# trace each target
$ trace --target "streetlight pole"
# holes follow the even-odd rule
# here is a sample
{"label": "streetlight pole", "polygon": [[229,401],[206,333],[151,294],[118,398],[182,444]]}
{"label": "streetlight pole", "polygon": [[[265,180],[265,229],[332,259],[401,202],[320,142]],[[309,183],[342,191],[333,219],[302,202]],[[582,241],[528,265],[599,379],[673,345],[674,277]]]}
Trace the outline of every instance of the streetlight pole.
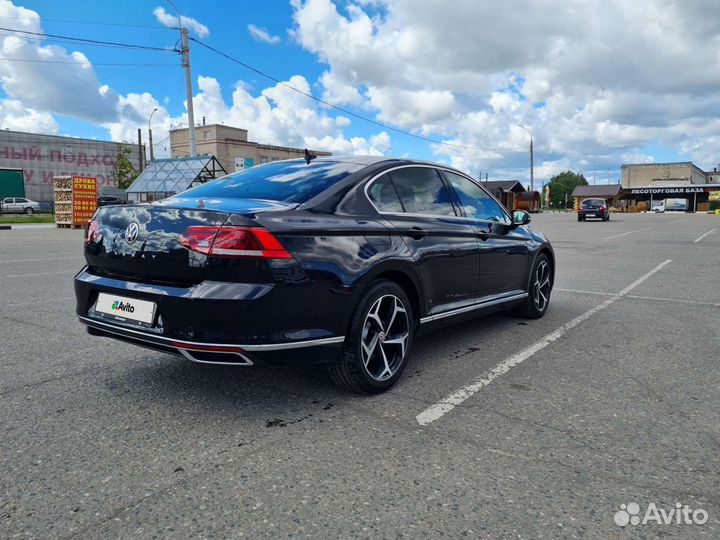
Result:
{"label": "streetlight pole", "polygon": [[150,148],[150,161],[151,163],[154,159],[153,143],[152,138],[151,121],[154,114],[156,112],[160,109],[154,108],[150,115],[148,122],[149,150]]}
{"label": "streetlight pole", "polygon": [[522,125],[517,125],[526,131],[530,136],[530,191],[534,191],[534,138],[532,132],[526,127]]}
{"label": "streetlight pole", "polygon": [[192,79],[190,67],[190,59],[188,37],[188,30],[182,27],[180,12],[171,0],[166,0],[175,10],[177,14],[178,24],[181,36],[181,44],[182,62],[185,73],[185,78],[186,94],[188,114],[189,139],[190,147],[190,156],[195,157],[197,153],[192,91]]}

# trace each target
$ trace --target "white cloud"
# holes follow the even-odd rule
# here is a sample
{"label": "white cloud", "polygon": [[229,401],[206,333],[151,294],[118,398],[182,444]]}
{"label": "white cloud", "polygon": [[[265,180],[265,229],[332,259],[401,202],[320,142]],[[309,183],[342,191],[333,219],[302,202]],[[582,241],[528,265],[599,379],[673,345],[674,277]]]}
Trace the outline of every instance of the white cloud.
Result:
{"label": "white cloud", "polygon": [[[201,38],[207,37],[210,33],[209,28],[195,19],[184,15],[180,15],[180,19],[182,26],[187,28]],[[152,11],[158,21],[166,27],[177,28],[178,22],[177,15],[169,13],[163,7],[159,6]]]}
{"label": "white cloud", "polygon": [[[25,131],[52,133],[60,130],[53,114],[75,117],[105,127],[113,140],[132,142],[137,141],[137,129],[141,128],[146,142],[148,117],[157,108],[152,120],[155,155],[162,158],[169,155],[168,133],[171,128],[187,125],[185,113],[173,118],[167,111],[168,98],[158,98],[147,92],[120,94],[99,79],[91,62],[83,53],[44,43],[43,39],[16,34],[0,38],[0,84],[9,98],[0,100],[0,127]],[[367,137],[346,137],[343,132],[351,123],[345,116],[330,116],[327,108],[280,84],[251,93],[246,83],[238,81],[232,95],[232,103],[225,103],[217,79],[201,76],[197,78],[199,91],[194,97],[196,118],[206,117],[207,122],[223,123],[248,129],[252,140],[265,143],[310,148],[350,154],[380,154],[388,152],[392,143],[387,133],[381,132]],[[18,27],[37,32],[42,31],[40,18],[36,12],[15,6],[6,0],[0,0],[0,17],[8,17],[18,21]],[[303,76],[292,76],[287,83],[307,93],[311,92],[310,84]],[[154,14],[166,24],[175,24],[159,7]],[[183,24],[194,24],[184,19]]]}
{"label": "white cloud", "polygon": [[527,134],[516,128],[517,123],[530,126],[534,133],[539,167],[543,174],[564,166],[617,167],[626,156],[642,156],[647,145],[655,144],[676,150],[709,167],[720,159],[716,135],[705,128],[720,119],[720,95],[716,94],[720,73],[720,13],[714,0],[668,3],[662,0],[571,0],[559,6],[554,0],[518,0],[500,4],[467,0],[456,0],[452,3],[414,0],[367,0],[348,4],[326,0],[292,0],[295,40],[329,66],[320,80],[326,95],[376,112],[378,119],[425,135],[433,133],[451,143],[488,148],[518,149],[503,151],[466,151],[437,145],[433,150],[440,159],[462,164],[472,171],[489,169],[503,175],[527,176]]}
{"label": "white cloud", "polygon": [[251,23],[246,26],[250,34],[254,39],[273,45],[277,44],[281,42],[281,38],[279,36],[270,34],[265,28],[259,27]]}
{"label": "white cloud", "polygon": [[59,126],[51,114],[44,112],[40,112],[26,107],[18,100],[4,99],[0,101],[0,129],[9,129],[19,131],[53,134],[58,132]]}
{"label": "white cloud", "polygon": [[[350,124],[350,120],[342,116],[328,116],[326,110],[315,102],[281,84],[265,88],[257,95],[252,95],[244,83],[238,83],[232,94],[232,102],[228,104],[223,98],[219,82],[214,78],[200,76],[198,80],[199,93],[193,99],[196,118],[205,117],[208,123],[223,123],[248,129],[251,140],[262,143],[330,151],[336,154],[385,154],[392,145],[388,133],[380,132],[367,139],[363,137],[347,138],[342,131]],[[290,78],[286,83],[304,92],[310,92],[310,85],[304,77],[297,75]],[[182,117],[170,121],[183,121]]]}

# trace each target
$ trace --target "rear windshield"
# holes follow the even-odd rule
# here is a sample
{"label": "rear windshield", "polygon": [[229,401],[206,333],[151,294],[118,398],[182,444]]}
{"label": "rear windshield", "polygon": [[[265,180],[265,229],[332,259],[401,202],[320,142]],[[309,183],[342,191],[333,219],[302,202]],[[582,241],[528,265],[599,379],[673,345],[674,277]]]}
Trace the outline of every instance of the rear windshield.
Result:
{"label": "rear windshield", "polygon": [[182,197],[249,198],[294,203],[303,203],[332,186],[350,174],[365,167],[359,164],[327,161],[317,161],[309,163],[294,160],[266,164],[250,168],[244,171],[231,174],[219,180],[209,182],[178,195]]}
{"label": "rear windshield", "polygon": [[583,205],[596,204],[603,204],[605,201],[602,199],[585,199],[587,200],[583,200],[582,203]]}

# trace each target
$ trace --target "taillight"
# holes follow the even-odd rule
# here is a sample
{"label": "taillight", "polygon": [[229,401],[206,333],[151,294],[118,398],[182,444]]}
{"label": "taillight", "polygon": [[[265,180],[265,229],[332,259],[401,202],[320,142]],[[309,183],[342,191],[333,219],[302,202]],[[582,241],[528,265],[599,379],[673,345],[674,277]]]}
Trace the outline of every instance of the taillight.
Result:
{"label": "taillight", "polygon": [[99,222],[93,220],[88,223],[85,240],[85,243],[88,244],[94,243],[100,235],[100,226]]}
{"label": "taillight", "polygon": [[601,205],[599,209],[601,210],[599,211],[605,211],[606,207],[603,205]]}
{"label": "taillight", "polygon": [[190,226],[179,237],[180,244],[194,251],[211,256],[246,258],[287,259],[292,257],[273,234],[266,229],[255,227],[223,226],[224,227]]}

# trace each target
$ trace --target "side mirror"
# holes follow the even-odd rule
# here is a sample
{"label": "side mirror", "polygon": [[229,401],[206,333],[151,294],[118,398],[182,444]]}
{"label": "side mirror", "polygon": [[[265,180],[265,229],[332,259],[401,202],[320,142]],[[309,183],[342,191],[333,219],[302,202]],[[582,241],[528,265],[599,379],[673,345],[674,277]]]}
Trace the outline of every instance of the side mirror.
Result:
{"label": "side mirror", "polygon": [[530,214],[526,211],[522,210],[515,210],[512,215],[513,226],[518,226],[525,225],[531,222],[531,218]]}

